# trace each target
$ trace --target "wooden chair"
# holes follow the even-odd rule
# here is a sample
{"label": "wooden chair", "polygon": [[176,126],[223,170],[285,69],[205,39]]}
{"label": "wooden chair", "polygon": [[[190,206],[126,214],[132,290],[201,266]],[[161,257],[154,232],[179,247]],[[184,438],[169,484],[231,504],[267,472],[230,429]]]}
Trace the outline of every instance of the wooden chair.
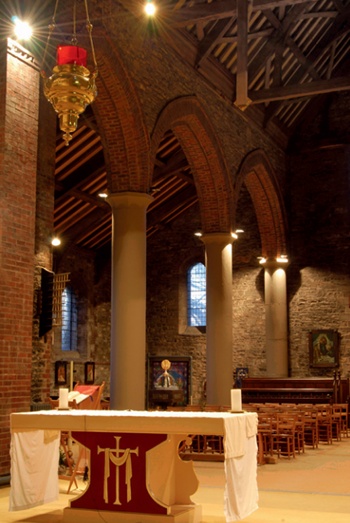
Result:
{"label": "wooden chair", "polygon": [[277,455],[279,459],[282,456],[286,456],[288,459],[296,457],[295,450],[295,438],[296,426],[295,417],[287,413],[278,413],[277,416],[275,433],[272,436],[272,440],[273,450]]}
{"label": "wooden chair", "polygon": [[319,440],[328,444],[332,444],[332,406],[328,404],[324,405],[318,405],[316,406],[318,414],[318,430]]}
{"label": "wooden chair", "polygon": [[300,454],[305,452],[305,418],[303,412],[297,411],[294,412],[295,424],[295,443],[296,451]]}
{"label": "wooden chair", "polygon": [[319,439],[318,428],[318,414],[317,409],[312,406],[303,408],[304,424],[304,444],[312,447],[313,449],[318,448]]}
{"label": "wooden chair", "polygon": [[338,440],[336,441],[340,441],[342,432],[341,433],[342,425],[342,408],[337,404],[333,404],[332,407],[332,438]]}
{"label": "wooden chair", "polygon": [[267,458],[273,456],[273,438],[276,433],[276,416],[272,413],[258,413],[258,462],[265,462]]}
{"label": "wooden chair", "polygon": [[335,412],[339,415],[340,419],[339,421],[340,425],[340,437],[344,436],[345,437],[349,437],[348,418],[348,404],[346,403],[336,403],[338,404],[333,404],[333,412]]}

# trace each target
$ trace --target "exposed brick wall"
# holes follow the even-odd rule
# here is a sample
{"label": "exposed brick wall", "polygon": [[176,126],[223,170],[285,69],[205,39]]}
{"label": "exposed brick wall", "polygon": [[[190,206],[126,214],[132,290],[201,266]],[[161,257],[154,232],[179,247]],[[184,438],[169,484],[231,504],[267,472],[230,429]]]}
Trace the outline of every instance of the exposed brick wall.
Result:
{"label": "exposed brick wall", "polygon": [[38,107],[38,87],[39,75],[30,63],[11,53],[6,54],[6,40],[2,39],[0,46],[0,93],[1,118],[0,125],[0,173],[0,305],[0,390],[1,394],[0,413],[0,475],[8,473],[10,465],[9,450],[10,433],[9,429],[10,413],[16,411],[27,411],[30,407],[32,351],[33,302],[34,250],[36,190],[37,149]]}

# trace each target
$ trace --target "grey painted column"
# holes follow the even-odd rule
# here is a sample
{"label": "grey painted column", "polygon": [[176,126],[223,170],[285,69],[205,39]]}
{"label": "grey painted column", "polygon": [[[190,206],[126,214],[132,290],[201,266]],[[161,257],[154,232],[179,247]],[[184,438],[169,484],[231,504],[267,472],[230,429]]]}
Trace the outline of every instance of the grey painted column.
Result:
{"label": "grey painted column", "polygon": [[152,197],[144,193],[126,193],[109,194],[108,201],[112,209],[112,261],[111,316],[111,353],[110,376],[110,401],[111,409],[122,409],[145,410],[146,311],[146,212],[148,205],[152,202]]}
{"label": "grey painted column", "polygon": [[288,335],[287,312],[286,263],[280,263],[276,261],[267,261],[264,265],[265,306],[266,324],[266,355],[267,377],[288,377]]}
{"label": "grey painted column", "polygon": [[207,290],[207,325],[206,329],[207,337],[207,383],[206,387],[208,404],[219,405],[230,405],[230,392],[233,383],[232,360],[232,243],[233,239],[231,234],[225,233],[206,234],[202,237],[206,250]]}

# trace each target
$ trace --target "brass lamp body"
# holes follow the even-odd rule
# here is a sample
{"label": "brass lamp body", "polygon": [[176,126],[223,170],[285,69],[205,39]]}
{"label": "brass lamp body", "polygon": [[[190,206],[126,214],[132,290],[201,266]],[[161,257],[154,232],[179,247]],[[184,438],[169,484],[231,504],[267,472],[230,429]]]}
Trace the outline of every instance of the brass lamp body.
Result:
{"label": "brass lamp body", "polygon": [[88,105],[93,102],[97,95],[97,90],[95,82],[96,74],[91,74],[87,68],[81,65],[71,64],[66,64],[62,65],[56,65],[53,69],[53,75],[44,79],[44,93],[49,102],[52,104],[59,118],[60,124],[60,128],[64,133],[63,138],[67,147],[72,138],[71,134],[77,129],[78,121],[80,114],[82,114]]}

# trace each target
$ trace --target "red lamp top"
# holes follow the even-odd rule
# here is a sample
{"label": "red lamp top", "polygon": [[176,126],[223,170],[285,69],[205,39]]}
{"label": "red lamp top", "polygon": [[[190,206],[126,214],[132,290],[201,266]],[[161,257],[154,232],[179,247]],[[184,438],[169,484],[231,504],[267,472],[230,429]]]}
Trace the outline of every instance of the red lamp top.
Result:
{"label": "red lamp top", "polygon": [[70,45],[59,45],[57,48],[57,52],[56,59],[57,65],[74,64],[86,67],[87,61],[87,52],[84,48],[76,46]]}

